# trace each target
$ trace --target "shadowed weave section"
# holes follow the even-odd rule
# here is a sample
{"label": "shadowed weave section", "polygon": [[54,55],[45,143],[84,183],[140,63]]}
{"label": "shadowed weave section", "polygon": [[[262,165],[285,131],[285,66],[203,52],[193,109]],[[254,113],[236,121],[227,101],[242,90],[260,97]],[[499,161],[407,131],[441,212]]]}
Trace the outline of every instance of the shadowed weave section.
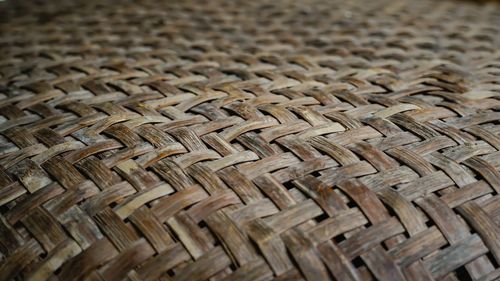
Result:
{"label": "shadowed weave section", "polygon": [[0,280],[86,280],[173,281],[363,280],[471,280],[492,281],[500,279],[500,5],[490,2],[383,0],[374,1],[280,0],[225,1],[5,1],[0,8]]}

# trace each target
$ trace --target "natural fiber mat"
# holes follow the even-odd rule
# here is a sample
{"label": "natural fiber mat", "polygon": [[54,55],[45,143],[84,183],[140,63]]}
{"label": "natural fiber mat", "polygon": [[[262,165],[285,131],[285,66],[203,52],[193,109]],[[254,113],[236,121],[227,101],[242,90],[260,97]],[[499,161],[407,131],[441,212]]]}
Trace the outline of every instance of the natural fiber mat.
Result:
{"label": "natural fiber mat", "polygon": [[0,4],[0,280],[127,280],[131,281],[272,280],[448,280],[500,281],[500,4],[457,1],[332,1],[322,0],[284,1],[94,1],[6,1]]}

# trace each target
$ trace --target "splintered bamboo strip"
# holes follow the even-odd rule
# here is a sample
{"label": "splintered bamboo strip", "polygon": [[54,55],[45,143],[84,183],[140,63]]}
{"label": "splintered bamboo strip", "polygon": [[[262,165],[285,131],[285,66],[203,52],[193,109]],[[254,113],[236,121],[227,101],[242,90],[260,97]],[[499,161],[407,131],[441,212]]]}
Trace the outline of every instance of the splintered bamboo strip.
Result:
{"label": "splintered bamboo strip", "polygon": [[74,280],[189,281],[346,280],[357,281],[500,280],[500,5],[494,1],[326,0],[262,0],[164,1],[142,0],[8,1],[0,1],[0,280]]}

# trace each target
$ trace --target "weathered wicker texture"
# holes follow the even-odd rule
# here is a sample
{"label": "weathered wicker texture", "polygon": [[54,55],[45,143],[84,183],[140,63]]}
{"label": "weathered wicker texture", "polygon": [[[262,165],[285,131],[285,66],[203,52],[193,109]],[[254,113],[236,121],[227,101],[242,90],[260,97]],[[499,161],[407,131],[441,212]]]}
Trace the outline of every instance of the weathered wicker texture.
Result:
{"label": "weathered wicker texture", "polygon": [[500,8],[494,4],[480,5],[473,2],[423,1],[250,1],[168,2],[151,1],[106,3],[86,0],[81,3],[12,1],[1,4],[0,76],[0,280],[231,280],[476,280],[500,279],[500,99]]}

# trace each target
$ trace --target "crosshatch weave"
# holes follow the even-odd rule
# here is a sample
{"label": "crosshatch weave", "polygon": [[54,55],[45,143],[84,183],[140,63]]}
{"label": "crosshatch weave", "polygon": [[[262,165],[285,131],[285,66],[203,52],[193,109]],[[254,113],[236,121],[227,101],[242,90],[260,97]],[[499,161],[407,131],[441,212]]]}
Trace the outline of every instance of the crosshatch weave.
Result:
{"label": "crosshatch weave", "polygon": [[472,280],[491,281],[500,280],[500,6],[495,2],[382,0],[374,1],[279,0],[149,1],[78,1],[7,1],[0,4],[0,280],[126,280],[133,281],[358,280]]}

